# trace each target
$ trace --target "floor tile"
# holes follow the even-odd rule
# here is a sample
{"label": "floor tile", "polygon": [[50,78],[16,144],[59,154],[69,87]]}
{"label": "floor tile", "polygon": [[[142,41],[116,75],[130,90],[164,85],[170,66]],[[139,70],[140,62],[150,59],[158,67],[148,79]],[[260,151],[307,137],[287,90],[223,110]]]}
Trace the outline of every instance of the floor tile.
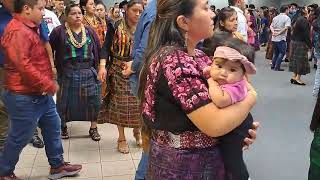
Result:
{"label": "floor tile", "polygon": [[14,172],[17,177],[21,179],[27,180],[30,176],[31,174],[32,168],[16,168]]}
{"label": "floor tile", "polygon": [[99,150],[96,150],[92,151],[70,151],[69,154],[69,161],[73,163],[81,163],[79,164],[88,163],[100,163],[101,160],[100,159]]}
{"label": "floor tile", "polygon": [[136,171],[138,167],[138,166],[140,162],[140,160],[133,160]]}
{"label": "floor tile", "polygon": [[103,180],[134,180],[134,175],[124,175],[122,176],[115,176],[107,177],[103,177]]}
{"label": "floor tile", "polygon": [[126,175],[131,175],[135,173],[135,170],[134,165],[132,160],[128,161],[122,161],[106,162],[102,162],[102,166],[103,176],[109,176]]}
{"label": "floor tile", "polygon": [[16,166],[16,168],[32,168],[35,160],[36,155],[20,155],[19,160]]}
{"label": "floor tile", "polygon": [[103,149],[116,149],[117,147],[117,140],[116,138],[112,138],[108,137],[110,138],[102,138],[99,142],[99,146],[100,150]]}
{"label": "floor tile", "polygon": [[71,178],[69,179],[90,179],[88,178],[95,179],[102,179],[101,164],[99,163],[90,163],[86,164],[82,164],[82,166],[83,166],[81,171],[78,176]]}
{"label": "floor tile", "polygon": [[32,170],[31,175],[29,179],[32,180],[48,180],[49,168],[47,167],[34,167]]}
{"label": "floor tile", "polygon": [[38,149],[34,147],[30,144],[28,144],[22,151],[21,155],[36,155],[38,151]]}
{"label": "floor tile", "polygon": [[130,152],[133,160],[140,160],[141,158],[142,152],[142,148],[130,148]]}
{"label": "floor tile", "polygon": [[86,151],[97,150],[99,149],[99,145],[98,142],[96,142],[88,138],[72,138],[72,140],[70,142],[70,147],[69,151],[71,152],[72,151]]}
{"label": "floor tile", "polygon": [[49,168],[50,167],[48,161],[48,159],[46,155],[40,155],[40,154],[36,156],[34,164],[33,168],[34,167],[45,167]]}
{"label": "floor tile", "polygon": [[123,154],[119,152],[115,149],[112,149],[108,150],[100,150],[101,161],[105,162],[106,161],[124,161],[122,160],[126,161],[131,160],[131,155],[129,154]]}

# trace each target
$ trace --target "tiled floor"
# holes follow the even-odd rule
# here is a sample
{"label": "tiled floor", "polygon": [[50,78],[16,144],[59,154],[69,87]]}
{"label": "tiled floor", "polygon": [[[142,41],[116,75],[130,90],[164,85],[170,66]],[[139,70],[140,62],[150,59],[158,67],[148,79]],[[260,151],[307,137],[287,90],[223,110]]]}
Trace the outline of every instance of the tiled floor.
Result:
{"label": "tiled floor", "polygon": [[[70,161],[72,163],[79,163],[83,165],[83,169],[78,177],[64,178],[65,179],[77,179],[100,180],[130,180],[134,179],[134,175],[141,156],[141,148],[138,148],[135,144],[135,140],[132,133],[132,129],[126,128],[125,131],[130,149],[130,153],[125,155],[118,152],[116,148],[118,134],[116,126],[108,124],[99,125],[98,128],[102,138],[100,142],[95,142],[90,139],[88,135],[89,123],[85,122],[73,122],[69,124],[69,128],[71,137],[69,140],[63,140],[63,145],[65,153],[64,156],[66,161]],[[17,176],[25,180],[46,180],[48,175],[49,167],[44,149],[37,149],[29,145],[23,150],[15,172]]]}

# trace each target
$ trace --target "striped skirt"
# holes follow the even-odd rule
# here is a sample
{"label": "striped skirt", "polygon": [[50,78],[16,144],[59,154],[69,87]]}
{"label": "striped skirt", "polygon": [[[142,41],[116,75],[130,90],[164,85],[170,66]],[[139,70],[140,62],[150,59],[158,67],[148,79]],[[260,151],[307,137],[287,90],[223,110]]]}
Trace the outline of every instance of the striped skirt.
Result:
{"label": "striped skirt", "polygon": [[305,42],[291,41],[290,45],[292,50],[290,52],[290,56],[289,71],[301,75],[305,75],[310,73],[310,65],[308,59],[308,48]]}
{"label": "striped skirt", "polygon": [[97,74],[96,70],[92,67],[87,69],[65,69],[63,73],[58,76],[58,81],[60,88],[57,94],[57,110],[61,118],[63,125],[65,122],[76,121],[97,121],[97,119],[101,103],[101,83],[97,79]]}
{"label": "striped skirt", "polygon": [[122,76],[122,67],[116,64],[112,64],[108,72],[113,72],[108,75],[108,85],[107,83],[108,91],[108,95],[104,99],[105,103],[101,108],[100,113],[98,119],[98,123],[109,123],[117,125],[124,127],[135,128],[141,128],[141,112],[140,105],[137,98],[133,95],[130,90],[129,79]]}

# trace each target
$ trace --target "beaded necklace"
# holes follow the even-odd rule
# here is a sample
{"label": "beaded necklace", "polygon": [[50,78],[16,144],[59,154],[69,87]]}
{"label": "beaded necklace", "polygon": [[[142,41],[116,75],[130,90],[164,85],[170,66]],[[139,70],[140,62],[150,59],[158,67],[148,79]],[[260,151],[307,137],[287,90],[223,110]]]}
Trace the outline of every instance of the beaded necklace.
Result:
{"label": "beaded necklace", "polygon": [[82,24],[81,30],[82,36],[81,42],[78,42],[73,35],[73,34],[68,24],[69,23],[65,23],[66,28],[68,36],[69,36],[69,39],[72,45],[77,48],[82,48],[85,44],[87,40],[86,31],[85,33],[85,28]]}

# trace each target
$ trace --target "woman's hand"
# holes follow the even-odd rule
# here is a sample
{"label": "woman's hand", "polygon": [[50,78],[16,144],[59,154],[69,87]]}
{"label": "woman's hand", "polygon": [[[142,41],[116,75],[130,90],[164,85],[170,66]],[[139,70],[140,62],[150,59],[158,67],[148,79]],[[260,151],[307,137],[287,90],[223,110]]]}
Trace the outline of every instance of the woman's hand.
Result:
{"label": "woman's hand", "polygon": [[257,135],[257,129],[259,128],[260,124],[259,122],[253,122],[252,127],[252,129],[249,129],[248,134],[249,132],[249,137],[244,139],[245,147],[244,145],[243,150],[248,150],[250,145],[252,145],[256,139]]}
{"label": "woman's hand", "polygon": [[98,80],[102,82],[105,82],[106,81],[107,71],[105,67],[104,66],[100,66],[98,74]]}
{"label": "woman's hand", "polygon": [[128,77],[133,73],[131,69],[132,65],[132,61],[129,61],[128,63],[127,61],[124,67],[124,71],[123,69],[122,74],[124,77]]}

